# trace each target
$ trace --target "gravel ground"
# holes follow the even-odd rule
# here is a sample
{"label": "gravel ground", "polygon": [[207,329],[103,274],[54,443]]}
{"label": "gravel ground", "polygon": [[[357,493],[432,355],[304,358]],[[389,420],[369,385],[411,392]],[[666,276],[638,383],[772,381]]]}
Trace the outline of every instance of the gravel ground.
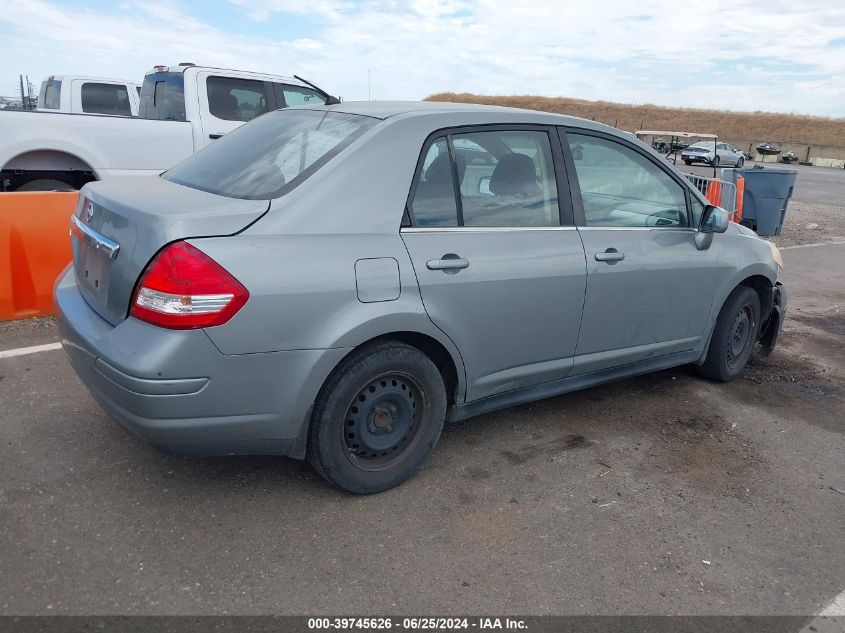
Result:
{"label": "gravel ground", "polygon": [[845,241],[845,209],[841,206],[792,200],[788,205],[785,221],[780,235],[770,238],[780,247],[813,244],[825,242]]}

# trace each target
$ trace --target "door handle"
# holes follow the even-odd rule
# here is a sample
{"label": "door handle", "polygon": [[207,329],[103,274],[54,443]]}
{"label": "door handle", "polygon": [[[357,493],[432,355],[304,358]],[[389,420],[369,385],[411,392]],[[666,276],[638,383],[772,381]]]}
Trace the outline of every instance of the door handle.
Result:
{"label": "door handle", "polygon": [[619,252],[614,248],[609,248],[604,252],[595,253],[594,257],[596,261],[603,261],[611,264],[624,259],[625,256],[624,253]]}
{"label": "door handle", "polygon": [[220,138],[224,135],[222,134],[209,134],[209,138],[213,140],[215,140]]}
{"label": "door handle", "polygon": [[446,254],[440,259],[436,259],[427,261],[426,266],[429,270],[441,270],[447,272],[456,272],[469,266],[469,260],[453,254]]}

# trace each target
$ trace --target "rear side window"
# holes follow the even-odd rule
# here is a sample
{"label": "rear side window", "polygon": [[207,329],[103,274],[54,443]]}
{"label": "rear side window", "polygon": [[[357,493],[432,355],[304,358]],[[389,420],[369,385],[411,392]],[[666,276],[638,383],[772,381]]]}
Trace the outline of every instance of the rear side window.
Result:
{"label": "rear side window", "polygon": [[374,118],[341,113],[306,110],[277,110],[235,130],[165,173],[164,178],[182,185],[224,196],[247,199],[270,199],[279,197],[302,182],[380,120]]}
{"label": "rear side window", "polygon": [[60,97],[61,81],[55,80],[49,80],[42,83],[39,99],[39,107],[47,109],[60,109]]}
{"label": "rear side window", "polygon": [[[452,226],[481,227],[548,227],[560,225],[560,213],[556,180],[549,137],[546,131],[478,131],[436,140],[429,148],[421,167],[411,206],[415,226],[422,227]],[[458,184],[459,197],[455,198],[455,179]],[[452,144],[454,160],[450,156],[448,142]]]}
{"label": "rear side window", "polygon": [[156,120],[186,121],[184,93],[184,78],[182,73],[174,72],[149,73],[145,78],[140,93],[139,117]]}
{"label": "rear side window", "polygon": [[454,180],[447,142],[446,138],[441,138],[430,145],[423,162],[411,207],[414,215],[415,225],[421,227],[451,227],[458,226],[457,204],[455,195]]}
{"label": "rear side window", "polygon": [[216,76],[209,76],[206,81],[209,109],[212,115],[221,119],[235,121],[249,121],[268,111],[268,97],[265,90],[264,82],[253,80]]}
{"label": "rear side window", "polygon": [[92,113],[131,116],[131,109],[128,91],[125,85],[87,82],[82,84],[81,93],[82,110],[86,113]]}

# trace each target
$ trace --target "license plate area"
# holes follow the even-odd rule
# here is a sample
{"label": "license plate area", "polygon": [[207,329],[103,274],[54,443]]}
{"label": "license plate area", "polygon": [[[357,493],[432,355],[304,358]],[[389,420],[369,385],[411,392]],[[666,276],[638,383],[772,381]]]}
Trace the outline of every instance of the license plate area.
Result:
{"label": "license plate area", "polygon": [[83,286],[89,296],[102,305],[106,304],[108,293],[110,271],[112,260],[103,254],[92,248],[84,242],[78,244],[78,256],[75,265],[78,282]]}

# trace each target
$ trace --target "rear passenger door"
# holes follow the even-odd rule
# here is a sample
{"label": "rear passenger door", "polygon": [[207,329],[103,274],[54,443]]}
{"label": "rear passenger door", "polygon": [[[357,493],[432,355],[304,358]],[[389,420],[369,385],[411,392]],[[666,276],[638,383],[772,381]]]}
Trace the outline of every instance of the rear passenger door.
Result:
{"label": "rear passenger door", "polygon": [[429,139],[421,154],[401,233],[413,262],[425,308],[432,321],[451,338],[460,351],[467,372],[467,401],[564,377],[571,369],[582,313],[586,271],[583,248],[572,222],[571,204],[563,171],[554,169],[561,159],[559,140],[547,127],[497,127],[455,129]]}
{"label": "rear passenger door", "polygon": [[206,145],[243,124],[275,108],[275,100],[272,84],[259,80],[230,76],[216,75],[212,72],[199,72],[197,76],[197,86],[203,134],[203,144]]}

